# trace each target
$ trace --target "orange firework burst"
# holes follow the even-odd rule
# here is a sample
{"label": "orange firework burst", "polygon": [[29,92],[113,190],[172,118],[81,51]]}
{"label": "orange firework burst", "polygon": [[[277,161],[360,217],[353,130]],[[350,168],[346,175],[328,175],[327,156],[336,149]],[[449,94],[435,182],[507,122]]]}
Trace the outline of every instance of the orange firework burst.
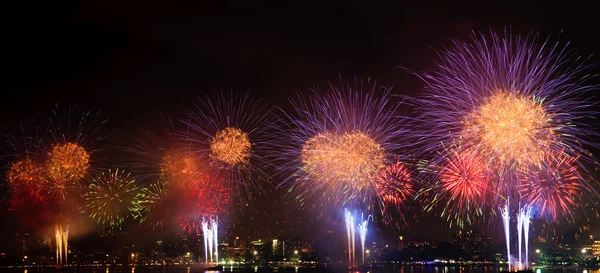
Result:
{"label": "orange firework burst", "polygon": [[399,206],[405,202],[406,200],[414,198],[416,193],[415,188],[412,183],[411,173],[404,163],[398,162],[387,166],[379,171],[379,172],[375,178],[375,186],[378,196],[383,200],[384,204],[391,204]]}
{"label": "orange firework burst", "polygon": [[180,150],[176,150],[167,153],[162,159],[160,169],[161,174],[162,178],[165,182],[178,184],[179,185],[183,185],[189,182],[194,177],[199,173],[199,163],[196,157],[194,157],[191,153]]}
{"label": "orange firework burst", "polygon": [[375,140],[364,133],[360,132],[337,134],[328,132],[324,132],[316,135],[307,141],[302,149],[301,157],[305,170],[312,176],[323,184],[329,184],[330,187],[341,189],[350,186],[354,192],[358,192],[370,186],[376,173],[385,166],[385,152]]}
{"label": "orange firework burst", "polygon": [[74,143],[69,142],[67,143],[54,145],[48,154],[47,169],[47,173],[48,179],[44,185],[45,189],[50,195],[54,196],[57,201],[61,202],[67,199],[73,189],[76,185],[86,174],[89,167],[89,155],[84,148]]}
{"label": "orange firework burst", "polygon": [[453,218],[460,227],[464,225],[464,216],[466,216],[466,220],[469,224],[471,221],[470,211],[476,211],[481,214],[480,209],[482,205],[484,197],[487,187],[486,183],[489,177],[484,159],[479,156],[475,153],[467,150],[458,151],[454,150],[447,159],[439,174],[439,187],[442,191],[440,198],[448,199],[441,216],[448,215],[447,218],[451,223]]}
{"label": "orange firework burst", "polygon": [[577,157],[570,156],[565,153],[561,152],[560,153],[547,155],[541,166],[532,166],[529,170],[522,173],[520,179],[522,183],[519,188],[519,192],[522,196],[522,199],[539,211],[541,216],[548,216],[556,221],[558,216],[564,214],[570,214],[573,208],[578,207],[580,196],[584,187],[582,183],[583,179],[580,174],[577,167]]}
{"label": "orange firework burst", "polygon": [[473,140],[476,146],[480,144],[483,149],[483,153],[506,165],[519,164],[537,164],[542,160],[544,153],[551,145],[553,139],[554,131],[551,125],[552,118],[545,110],[540,101],[536,101],[534,97],[525,97],[516,92],[498,92],[488,98],[487,101],[466,116],[463,138]]}
{"label": "orange firework burst", "polygon": [[20,188],[18,187],[24,186],[32,188],[37,189],[44,180],[44,169],[42,165],[38,163],[27,157],[16,161],[11,164],[9,169],[7,172],[7,177],[10,184],[13,189]]}
{"label": "orange firework burst", "polygon": [[69,142],[64,144],[58,144],[54,145],[48,155],[49,158],[48,163],[48,177],[56,181],[63,180],[76,181],[82,179],[85,175],[90,165],[89,160],[90,156],[84,148],[74,143]]}
{"label": "orange firework burst", "polygon": [[220,161],[230,166],[243,165],[247,164],[250,158],[252,145],[249,138],[248,134],[239,129],[231,127],[227,127],[217,133],[210,141],[210,156],[212,159]]}

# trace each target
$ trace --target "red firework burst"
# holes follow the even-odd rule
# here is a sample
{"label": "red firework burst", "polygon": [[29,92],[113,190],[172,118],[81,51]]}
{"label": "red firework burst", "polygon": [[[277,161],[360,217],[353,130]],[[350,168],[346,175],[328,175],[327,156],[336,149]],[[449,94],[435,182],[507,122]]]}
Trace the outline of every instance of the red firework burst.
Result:
{"label": "red firework burst", "polygon": [[170,198],[177,198],[179,204],[175,219],[180,228],[186,232],[192,234],[197,234],[201,227],[200,221],[203,216],[210,216],[219,215],[225,213],[230,202],[228,191],[221,179],[210,175],[201,175],[191,183],[185,186],[174,189],[175,195]]}
{"label": "red firework burst", "polygon": [[447,214],[450,222],[452,216],[459,226],[464,225],[464,221],[471,223],[470,211],[479,211],[483,204],[487,186],[486,182],[489,178],[485,162],[482,158],[475,153],[464,150],[459,151],[455,150],[450,153],[450,157],[446,159],[446,164],[442,168],[439,174],[439,196],[449,199],[443,211],[442,215]]}
{"label": "red firework burst", "polygon": [[19,221],[24,225],[31,228],[38,228],[43,227],[50,223],[52,217],[48,200],[45,196],[41,194],[32,187],[23,186],[15,190],[9,204],[9,210],[16,212],[19,218]]}
{"label": "red firework burst", "polygon": [[380,170],[374,179],[375,183],[375,187],[377,194],[382,200],[385,206],[389,204],[399,206],[403,204],[406,200],[414,198],[416,193],[414,185],[413,186],[410,172],[404,163],[400,162],[394,163],[396,164],[389,165]]}
{"label": "red firework burst", "polygon": [[578,206],[581,193],[584,187],[582,178],[579,172],[576,164],[577,158],[562,152],[557,153],[548,153],[540,166],[535,166],[524,172],[520,175],[521,184],[519,188],[519,192],[524,200],[530,205],[539,210],[540,216],[550,217],[556,221],[558,216],[571,213],[571,209]]}

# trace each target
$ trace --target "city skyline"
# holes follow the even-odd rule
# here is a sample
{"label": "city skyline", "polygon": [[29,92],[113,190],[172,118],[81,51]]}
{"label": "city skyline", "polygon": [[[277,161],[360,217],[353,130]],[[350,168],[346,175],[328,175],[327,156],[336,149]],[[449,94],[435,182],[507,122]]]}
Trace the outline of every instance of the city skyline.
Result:
{"label": "city skyline", "polygon": [[[539,32],[552,41],[569,41],[582,57],[595,54],[600,43],[588,37],[598,25],[590,16],[558,15],[566,12],[557,10],[543,14],[526,9],[517,11],[508,8],[497,10],[438,6],[424,10],[399,4],[388,7],[320,4],[320,10],[302,5],[274,7],[266,3],[225,8],[198,5],[185,6],[171,5],[165,9],[150,4],[141,10],[130,2],[117,5],[88,3],[74,4],[63,3],[46,6],[56,17],[15,3],[16,15],[32,12],[30,19],[8,34],[9,48],[4,65],[10,71],[0,85],[7,95],[0,110],[7,131],[21,120],[49,112],[56,103],[64,107],[75,105],[83,111],[100,112],[100,121],[108,120],[103,129],[107,136],[99,149],[104,151],[109,166],[132,172],[137,181],[145,180],[131,168],[131,156],[122,149],[144,136],[143,129],[161,134],[191,109],[198,98],[224,90],[242,94],[248,90],[267,105],[290,111],[294,108],[288,100],[298,93],[307,94],[315,85],[324,91],[328,84],[369,78],[376,79],[380,85],[394,85],[391,97],[420,95],[424,84],[409,72],[431,70],[435,66],[430,60],[453,39],[468,40],[471,31],[485,32],[492,28],[498,31],[507,26],[515,33]],[[343,208],[335,208],[326,216],[302,207],[281,187],[268,185],[260,196],[255,188],[248,199],[233,200],[226,217],[220,218],[220,236],[228,240],[234,237],[259,238],[298,236],[319,242],[331,230],[344,240]],[[441,209],[428,213],[416,207],[405,207],[401,213],[391,210],[385,212],[392,216],[385,219],[376,216],[368,235],[376,239],[427,236],[434,240],[450,241],[459,228],[440,218]],[[163,230],[139,226],[133,219],[125,219],[123,229],[132,235],[132,245],[151,241],[165,233],[184,233],[172,227]],[[533,229],[532,235],[570,232],[580,230],[600,231],[594,217],[583,222],[552,224],[542,232]],[[493,234],[492,239],[500,245],[503,229],[499,215],[485,215],[480,222],[463,229]],[[34,231],[15,224],[0,228],[0,239],[11,240],[15,234]],[[68,235],[74,240],[84,239],[89,232],[97,229],[93,223],[83,222]],[[0,217],[16,224],[18,217],[3,206]],[[277,176],[275,170],[267,170],[278,186],[285,180]],[[9,186],[3,182],[3,197],[9,196]],[[249,183],[257,183],[258,179],[247,174]],[[189,7],[200,10],[198,14],[186,12]],[[597,170],[589,169],[590,175],[597,178]],[[589,63],[600,63],[594,55]],[[401,112],[409,112],[411,107],[401,108]],[[268,8],[278,8],[277,12],[270,12]],[[599,73],[594,67],[589,74]],[[597,149],[589,147],[594,155]],[[4,171],[11,162],[5,162]]]}

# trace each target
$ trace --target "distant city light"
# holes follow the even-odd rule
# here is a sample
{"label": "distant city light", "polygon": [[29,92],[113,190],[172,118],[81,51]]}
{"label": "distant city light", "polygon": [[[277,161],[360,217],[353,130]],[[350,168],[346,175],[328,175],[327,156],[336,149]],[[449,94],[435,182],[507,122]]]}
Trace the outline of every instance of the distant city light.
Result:
{"label": "distant city light", "polygon": [[539,254],[541,252],[540,249],[536,249],[535,252],[535,253]]}
{"label": "distant city light", "polygon": [[585,254],[587,252],[587,248],[586,250],[585,248],[581,250],[581,253]]}
{"label": "distant city light", "polygon": [[294,250],[294,254],[297,255],[298,254],[298,250]]}

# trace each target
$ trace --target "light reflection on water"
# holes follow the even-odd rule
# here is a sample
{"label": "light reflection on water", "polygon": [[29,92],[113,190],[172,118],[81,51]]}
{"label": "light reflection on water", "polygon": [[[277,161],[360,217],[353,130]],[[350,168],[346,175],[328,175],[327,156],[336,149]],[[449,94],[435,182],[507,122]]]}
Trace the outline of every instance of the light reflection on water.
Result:
{"label": "light reflection on water", "polygon": [[[225,267],[223,271],[205,271],[204,269],[196,267],[165,267],[161,266],[151,267],[120,267],[104,268],[100,267],[96,268],[72,268],[64,273],[227,273],[231,272],[248,273],[250,272],[255,273],[350,273],[341,269],[310,269],[297,267],[272,269],[255,266],[243,269],[232,267]],[[459,266],[455,267],[449,266],[398,266],[391,268],[378,268],[372,269],[367,273],[500,273],[503,268],[495,267],[463,267]],[[535,268],[534,273],[600,273],[599,269],[576,268],[572,267],[554,268],[547,267],[543,268]],[[53,269],[35,268],[19,269],[0,269],[0,273],[62,273]]]}

